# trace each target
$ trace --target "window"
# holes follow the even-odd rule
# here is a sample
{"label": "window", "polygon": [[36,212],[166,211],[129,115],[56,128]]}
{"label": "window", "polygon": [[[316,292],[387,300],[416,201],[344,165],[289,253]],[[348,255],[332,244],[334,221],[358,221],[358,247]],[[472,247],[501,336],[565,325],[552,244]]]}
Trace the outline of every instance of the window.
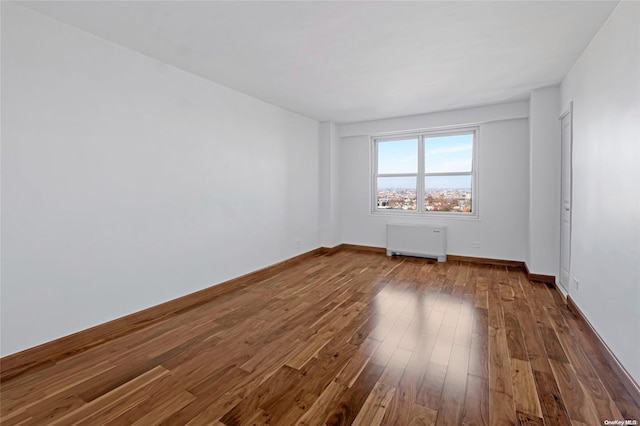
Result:
{"label": "window", "polygon": [[477,128],[455,129],[457,130],[425,132],[417,134],[377,137],[373,138],[373,212],[390,213],[395,212],[407,214],[444,215],[464,217],[477,216],[477,166],[476,162]]}

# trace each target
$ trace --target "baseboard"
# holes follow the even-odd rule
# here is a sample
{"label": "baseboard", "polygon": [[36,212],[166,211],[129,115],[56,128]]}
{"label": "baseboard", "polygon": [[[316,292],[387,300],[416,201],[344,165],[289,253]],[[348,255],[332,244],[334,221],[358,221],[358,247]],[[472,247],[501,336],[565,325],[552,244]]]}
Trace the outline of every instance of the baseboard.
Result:
{"label": "baseboard", "polygon": [[274,275],[308,258],[325,253],[324,248],[318,248],[244,275],[204,289],[131,314],[28,349],[0,358],[0,383],[42,365],[47,365],[137,330],[219,297],[247,286],[252,282],[264,279]]}
{"label": "baseboard", "polygon": [[328,254],[332,254],[344,250],[358,251],[367,252],[382,253],[386,254],[386,249],[382,247],[370,246],[350,244],[341,243],[333,247],[321,247],[322,252]]}
{"label": "baseboard", "polygon": [[527,264],[523,262],[524,266],[524,270],[527,276],[530,281],[535,281],[547,283],[552,284],[562,293],[556,284],[555,276],[542,274],[531,273]]}
{"label": "baseboard", "polygon": [[[556,283],[555,276],[542,274],[531,273],[526,262],[522,261],[508,260],[457,255],[447,254],[447,260],[465,261],[468,262],[488,265],[503,266],[521,268],[526,274],[529,280],[542,282],[551,284],[557,287]],[[341,244],[332,248],[322,248],[325,250],[331,250],[331,253],[344,249],[382,253],[386,253],[386,249],[383,247],[367,246],[351,244]]]}
{"label": "baseboard", "polygon": [[333,254],[343,249],[343,244],[341,244],[331,247],[321,247],[320,249],[322,253],[327,254]]}
{"label": "baseboard", "polygon": [[570,296],[567,296],[567,307],[585,327],[593,337],[593,340],[597,342],[600,350],[605,356],[609,364],[637,405],[640,406],[640,386],[627,371],[614,354],[583,313]]}
{"label": "baseboard", "polygon": [[447,254],[447,260],[465,261],[466,262],[498,266],[503,266],[521,268],[525,267],[525,263],[522,261],[505,260],[501,259],[487,258],[464,256]]}
{"label": "baseboard", "polygon": [[368,252],[381,253],[386,254],[386,248],[383,247],[369,246],[350,244],[341,244],[340,249],[352,250],[357,251],[363,251]]}
{"label": "baseboard", "polygon": [[537,281],[551,284],[556,285],[555,276],[551,275],[538,274],[532,273],[528,273],[528,276],[529,280],[533,281]]}

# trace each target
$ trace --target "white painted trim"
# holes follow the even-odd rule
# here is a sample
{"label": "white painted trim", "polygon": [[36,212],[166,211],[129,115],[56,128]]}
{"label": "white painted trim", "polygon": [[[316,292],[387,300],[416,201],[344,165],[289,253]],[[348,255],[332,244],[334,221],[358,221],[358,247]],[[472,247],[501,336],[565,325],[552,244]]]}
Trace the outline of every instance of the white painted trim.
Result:
{"label": "white painted trim", "polygon": [[[557,280],[558,284],[558,288],[562,288],[566,292],[565,297],[570,293],[571,283],[573,278],[571,272],[572,247],[573,223],[573,196],[574,190],[573,186],[574,182],[573,165],[573,101],[570,101],[566,110],[559,116],[561,136],[560,141],[561,146],[560,148],[562,153],[563,133],[562,120],[569,115],[570,121],[570,131],[569,164],[570,186],[570,207],[569,232],[569,275],[567,284],[569,288],[565,288],[561,281],[562,275],[562,210],[563,206],[562,193],[562,189],[560,192],[560,239],[558,242],[560,250],[558,262],[559,264],[559,268]],[[564,164],[562,161],[562,155],[561,153],[561,180],[560,184],[562,185],[562,180]]]}
{"label": "white painted trim", "polygon": [[381,136],[404,133],[408,134],[429,131],[463,127],[476,127],[486,123],[527,118],[529,117],[529,101],[517,101],[508,103],[497,104],[454,110],[444,111],[408,116],[368,121],[345,123],[338,124],[338,137],[343,138],[362,136]]}
{"label": "white painted trim", "polygon": [[562,120],[567,114],[572,113],[573,113],[573,101],[570,101],[569,105],[568,106],[561,114],[558,118],[558,120]]}

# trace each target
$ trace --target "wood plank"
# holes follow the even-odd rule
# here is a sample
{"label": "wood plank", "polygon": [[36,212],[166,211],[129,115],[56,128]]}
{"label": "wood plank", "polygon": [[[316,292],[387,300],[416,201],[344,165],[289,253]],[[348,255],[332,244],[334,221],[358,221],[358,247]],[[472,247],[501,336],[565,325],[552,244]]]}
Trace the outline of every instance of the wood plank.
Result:
{"label": "wood plank", "polygon": [[570,332],[557,332],[557,336],[569,361],[573,368],[576,374],[585,375],[592,377],[596,377],[598,376],[593,367],[590,360],[577,340]]}
{"label": "wood plank", "polygon": [[347,387],[352,387],[355,381],[369,362],[372,355],[380,344],[380,342],[372,339],[367,339],[361,348],[354,355],[336,377],[335,381],[344,385]]}
{"label": "wood plank", "polygon": [[544,426],[544,422],[542,418],[533,416],[529,414],[518,412],[517,413],[518,425],[523,426]]}
{"label": "wood plank", "polygon": [[386,411],[383,420],[383,424],[388,425],[394,425],[410,423],[411,414],[414,404],[418,396],[418,391],[423,379],[427,365],[424,361],[429,358],[431,352],[435,344],[436,336],[428,334],[421,334],[412,352],[401,379],[397,386],[389,408]]}
{"label": "wood plank", "polygon": [[640,406],[620,401],[616,401],[616,405],[619,409],[624,419],[636,419],[640,418]]}
{"label": "wood plank", "polygon": [[570,418],[584,423],[595,424],[600,423],[580,384],[579,380],[570,364],[560,362],[552,360],[550,361],[555,378],[564,401]]}
{"label": "wood plank", "polygon": [[497,329],[489,326],[489,384],[490,390],[502,393],[510,397],[513,396],[511,371],[506,340],[506,334],[504,328]]}
{"label": "wood plank", "polygon": [[512,303],[505,303],[505,326],[507,341],[507,346],[510,358],[519,359],[525,361],[529,361],[525,346],[524,337]]}
{"label": "wood plank", "polygon": [[374,364],[368,364],[358,378],[352,387],[347,390],[336,404],[330,410],[326,412],[322,424],[335,425],[348,425],[352,424],[369,394],[377,382],[384,368]]}
{"label": "wood plank", "polygon": [[336,337],[317,354],[317,356],[304,366],[301,372],[308,380],[303,380],[295,384],[284,392],[280,392],[277,396],[266,401],[260,407],[271,415],[272,423],[292,424],[306,412],[334,379],[355,352],[357,348],[346,341],[349,334]]}
{"label": "wood plank", "polygon": [[483,308],[476,307],[474,312],[473,331],[471,339],[471,347],[470,356],[469,373],[478,376],[488,378],[488,335],[489,331],[488,320],[488,310]]}
{"label": "wood plank", "polygon": [[534,371],[534,377],[545,423],[554,424],[569,424],[570,420],[563,400],[554,378],[551,374]]}
{"label": "wood plank", "polygon": [[[183,402],[182,406],[189,403],[183,399],[194,400],[193,396],[185,392],[172,392],[176,385],[174,378],[170,375],[165,375],[160,378],[130,392],[125,390],[128,386],[123,386],[106,395],[104,401],[109,403],[95,405],[93,410],[75,424],[99,424],[103,425],[131,423],[135,420],[126,421],[123,419],[137,419],[150,413],[170,415],[171,411],[167,412],[163,410],[176,398]],[[161,418],[156,418],[154,422],[159,423]],[[84,407],[91,407],[91,402]],[[180,409],[173,405],[172,409]]]}
{"label": "wood plank", "polygon": [[467,376],[467,387],[465,397],[462,421],[462,424],[478,426],[487,425],[489,421],[489,391],[488,378],[472,375]]}
{"label": "wood plank", "polygon": [[517,419],[514,405],[512,397],[501,392],[489,389],[489,425],[517,425]]}
{"label": "wood plank", "polygon": [[[26,409],[26,413],[29,413],[30,421],[33,424],[46,424],[56,420],[83,407],[86,403],[80,398],[75,395],[70,395],[65,397],[48,398]],[[3,420],[1,424],[9,424],[10,422]]]}
{"label": "wood plank", "polygon": [[534,318],[529,304],[522,299],[516,299],[516,313],[523,335],[527,355],[527,359],[531,364],[532,370],[548,373],[551,373],[551,368],[549,363],[542,336]]}
{"label": "wood plank", "polygon": [[407,424],[410,426],[430,426],[435,424],[437,418],[438,412],[422,406],[417,404],[413,404],[410,411],[409,416],[409,421]]}
{"label": "wood plank", "polygon": [[578,379],[584,391],[588,398],[587,401],[593,408],[598,417],[598,421],[602,422],[607,419],[621,419],[624,417],[615,403],[599,379],[590,375],[586,376],[578,375]]}
{"label": "wood plank", "polygon": [[243,399],[220,419],[223,423],[231,425],[246,423],[261,407],[266,402],[276,397],[287,390],[293,387],[303,379],[303,374],[298,370],[288,366],[283,366],[278,369],[274,375],[270,377],[257,388]]}
{"label": "wood plank", "polygon": [[489,304],[488,301],[488,280],[483,277],[478,277],[476,287],[476,307],[484,309],[488,309]]}
{"label": "wood plank", "polygon": [[5,416],[0,419],[0,423],[3,425],[18,425],[29,424],[29,423],[33,424],[32,420],[33,420],[32,416],[25,410],[17,410],[10,415]]}
{"label": "wood plank", "polygon": [[447,370],[447,366],[445,365],[429,362],[426,368],[423,380],[418,391],[416,398],[416,403],[436,411],[439,409],[441,396]]}
{"label": "wood plank", "polygon": [[[327,324],[319,329],[317,333],[311,338],[305,342],[301,340],[297,342],[300,349],[293,351],[286,349],[285,352],[291,353],[291,357],[284,363],[291,367],[300,369],[305,364],[337,334],[347,326],[354,318],[360,314],[364,308],[364,304],[357,302],[345,307],[337,317]],[[273,356],[268,353],[273,351],[271,351],[265,351],[265,356]],[[257,364],[264,362],[261,358],[256,363]]]}
{"label": "wood plank", "polygon": [[457,322],[455,335],[454,336],[454,344],[458,345],[467,346],[471,346],[471,340],[473,332],[474,315],[473,314],[475,310],[469,309],[468,303],[462,303],[461,306],[460,314]]}
{"label": "wood plank", "polygon": [[545,347],[549,359],[554,360],[561,362],[568,363],[569,361],[553,329],[546,327],[542,327],[541,329],[543,340]]}
{"label": "wood plank", "polygon": [[388,386],[389,387],[397,387],[399,382],[405,371],[405,369],[409,360],[412,355],[412,352],[398,347],[393,354],[389,362],[386,366],[379,380],[379,382]]}
{"label": "wood plank", "polygon": [[515,406],[517,411],[531,415],[538,418],[542,418],[542,413],[539,401],[532,370],[529,363],[515,358],[510,359]]}
{"label": "wood plank", "polygon": [[462,421],[467,377],[469,354],[470,347],[454,344],[446,374],[438,410],[437,425],[459,425]]}
{"label": "wood plank", "polygon": [[[615,372],[614,368],[609,364],[605,355],[596,353],[591,353],[589,359],[591,363],[598,372],[598,376],[601,382],[602,382],[614,401],[622,403],[631,407],[640,407],[640,404],[635,404],[635,397],[631,395],[621,379],[620,375]],[[624,410],[621,410],[622,414],[624,415]],[[640,412],[636,414],[640,417]]]}
{"label": "wood plank", "polygon": [[51,425],[68,425],[83,422],[93,422],[97,421],[104,423],[109,420],[126,411],[131,407],[142,401],[145,398],[140,394],[141,399],[137,400],[129,398],[131,394],[154,383],[159,384],[156,388],[161,388],[165,384],[162,378],[170,378],[169,371],[159,366],[144,373],[116,389],[106,394],[55,420]]}
{"label": "wood plank", "polygon": [[[141,417],[136,421],[130,424],[133,426],[140,426],[154,424],[158,424],[175,412],[181,409],[195,399],[195,396],[187,392],[182,392],[174,395],[164,403],[147,414]],[[123,419],[119,418],[120,422]]]}
{"label": "wood plank", "polygon": [[209,426],[214,423],[217,423],[219,418],[239,403],[243,399],[238,395],[227,393],[218,398],[212,399],[201,397],[193,401],[181,409],[177,411],[160,423],[161,426],[183,425],[181,424]]}
{"label": "wood plank", "polygon": [[352,424],[355,426],[376,426],[381,424],[386,410],[392,398],[395,391],[395,388],[380,382],[377,382],[359,412]]}
{"label": "wood plank", "polygon": [[[386,366],[391,357],[396,350],[403,336],[410,324],[413,318],[413,315],[407,314],[401,314],[395,318],[395,320],[384,336],[379,347],[372,357],[372,362],[382,366]],[[374,338],[374,339],[383,335],[374,330],[369,337]],[[400,302],[399,308],[400,307],[407,304]],[[377,337],[373,337],[374,334]]]}
{"label": "wood plank", "polygon": [[448,365],[455,334],[455,326],[448,326],[443,323],[438,334],[435,346],[431,355],[430,362],[442,365]]}
{"label": "wood plank", "polygon": [[299,418],[298,423],[299,425],[310,426],[320,426],[325,415],[325,413],[331,409],[347,390],[346,386],[336,381],[332,381],[320,395],[309,409]]}
{"label": "wood plank", "polygon": [[37,386],[37,382],[25,381],[22,388],[14,388],[8,391],[3,386],[2,393],[2,401],[0,405],[2,412],[0,423],[5,422],[19,412],[32,412],[39,418],[56,418],[73,409],[74,405],[81,405],[85,403],[73,392],[72,388],[114,367],[106,361],[93,366],[89,366],[79,371],[71,370],[67,378],[58,373],[46,378],[41,378],[42,387]]}

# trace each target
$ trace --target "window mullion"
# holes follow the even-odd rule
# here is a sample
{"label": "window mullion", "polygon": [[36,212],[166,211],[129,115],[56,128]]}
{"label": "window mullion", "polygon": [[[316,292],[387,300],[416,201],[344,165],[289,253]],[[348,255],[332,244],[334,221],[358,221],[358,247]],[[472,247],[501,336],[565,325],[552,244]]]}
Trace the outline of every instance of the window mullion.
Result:
{"label": "window mullion", "polygon": [[441,172],[425,173],[424,176],[468,176],[473,175],[473,171],[465,172]]}
{"label": "window mullion", "polygon": [[424,183],[424,175],[425,171],[424,166],[424,135],[420,135],[418,141],[418,173],[416,185],[416,211],[421,213],[424,212],[424,201],[425,197],[424,190],[425,192]]}
{"label": "window mullion", "polygon": [[378,141],[373,138],[373,145],[374,147],[372,159],[373,162],[372,167],[373,172],[372,174],[371,187],[373,190],[371,195],[371,207],[372,211],[376,211],[378,207],[378,177],[377,179],[379,166],[378,163]]}
{"label": "window mullion", "polygon": [[416,176],[416,173],[384,173],[382,174],[378,174],[375,176],[380,177],[409,177]]}

